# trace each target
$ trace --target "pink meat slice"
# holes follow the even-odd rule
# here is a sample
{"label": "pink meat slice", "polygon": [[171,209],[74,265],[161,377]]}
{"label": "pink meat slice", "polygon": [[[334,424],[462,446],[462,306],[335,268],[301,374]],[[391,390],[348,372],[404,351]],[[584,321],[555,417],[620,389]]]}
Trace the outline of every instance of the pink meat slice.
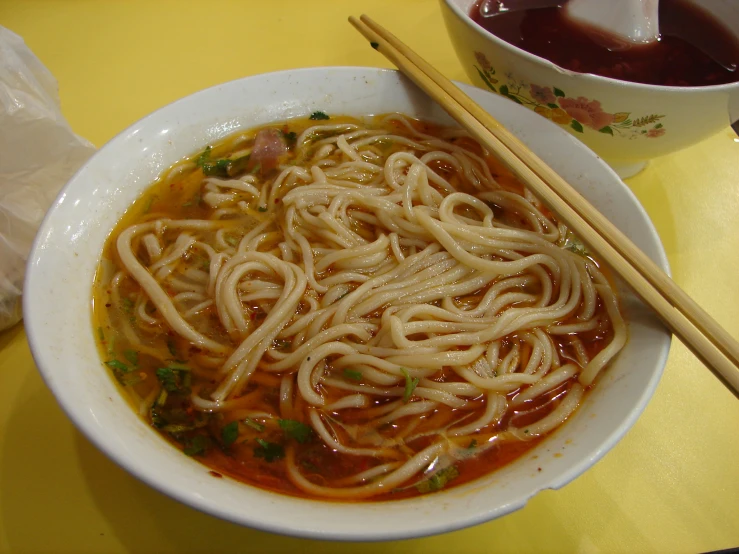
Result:
{"label": "pink meat slice", "polygon": [[288,152],[288,148],[284,141],[280,132],[277,129],[269,128],[260,130],[256,136],[250,159],[250,165],[260,164],[262,170],[269,169],[276,167],[279,162],[279,158]]}

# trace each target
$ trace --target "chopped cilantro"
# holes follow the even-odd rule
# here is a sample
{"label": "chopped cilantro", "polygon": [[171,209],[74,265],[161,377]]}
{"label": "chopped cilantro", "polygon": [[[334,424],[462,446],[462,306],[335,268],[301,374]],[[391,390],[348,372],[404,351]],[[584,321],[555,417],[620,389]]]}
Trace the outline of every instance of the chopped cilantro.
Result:
{"label": "chopped cilantro", "polygon": [[222,439],[224,446],[228,447],[237,439],[239,434],[238,421],[233,421],[222,428]]}
{"label": "chopped cilantro", "polygon": [[115,371],[118,371],[123,373],[127,373],[131,370],[127,365],[116,359],[114,359],[104,363]]}
{"label": "chopped cilantro", "polygon": [[317,111],[313,113],[309,116],[310,121],[311,120],[327,120],[331,118],[325,113],[321,111]]}
{"label": "chopped cilantro", "polygon": [[132,313],[134,306],[134,302],[129,298],[123,298],[121,302],[122,303],[122,307],[125,313],[130,314]]}
{"label": "chopped cilantro", "polygon": [[157,403],[150,409],[150,415],[151,421],[153,426],[159,429],[164,428],[167,424],[165,419],[161,413],[161,408]]}
{"label": "chopped cilantro", "polygon": [[211,153],[212,147],[208,146],[200,155],[196,161],[196,165],[202,169],[204,175],[209,176],[227,177],[245,170],[249,160],[249,155],[232,160],[227,159],[211,160]]}
{"label": "chopped cilantro", "polygon": [[144,207],[143,213],[146,214],[150,212],[151,208],[156,197],[156,195],[153,195],[148,198],[146,203]]}
{"label": "chopped cilantro", "polygon": [[313,435],[313,429],[309,426],[295,420],[287,419],[278,420],[279,425],[288,437],[293,439],[302,444],[310,441]]}
{"label": "chopped cilantro", "polygon": [[224,177],[228,176],[228,170],[230,165],[230,161],[226,159],[221,159],[211,163],[207,163],[202,166],[203,172],[206,176],[215,176]]}
{"label": "chopped cilantro", "polygon": [[411,378],[407,370],[401,367],[401,371],[405,378],[405,388],[403,398],[403,403],[408,403],[415,389],[419,383],[419,378]]}
{"label": "chopped cilantro", "polygon": [[239,174],[243,172],[247,169],[250,158],[249,154],[229,161],[228,172],[229,176],[233,176]]}
{"label": "chopped cilantro", "polygon": [[292,131],[288,132],[282,131],[282,134],[285,140],[290,144],[295,143],[297,139],[297,133]]}
{"label": "chopped cilantro", "polygon": [[259,446],[255,447],[253,451],[255,457],[264,459],[268,462],[272,462],[285,456],[284,449],[280,444],[271,443],[259,438],[255,440]]}
{"label": "chopped cilantro", "polygon": [[264,431],[265,427],[264,425],[255,421],[250,418],[246,418],[243,422],[244,422],[244,424],[257,431],[260,432]]}
{"label": "chopped cilantro", "polygon": [[188,392],[190,377],[188,368],[178,367],[164,367],[156,369],[156,376],[162,384],[164,389],[168,392]]}
{"label": "chopped cilantro", "polygon": [[440,490],[450,481],[457,477],[459,475],[459,471],[455,466],[451,466],[437,472],[428,479],[416,484],[416,489],[421,493],[426,493]]}
{"label": "chopped cilantro", "polygon": [[477,447],[477,442],[474,438],[467,447],[468,450],[471,450]]}
{"label": "chopped cilantro", "polygon": [[98,327],[97,332],[98,330],[98,337],[100,341],[101,342],[105,342],[105,335],[102,327]]}
{"label": "chopped cilantro", "polygon": [[200,455],[204,454],[206,450],[208,445],[208,441],[206,437],[202,435],[197,435],[190,440],[187,445],[184,449],[184,453],[189,456],[193,456]]}
{"label": "chopped cilantro", "polygon": [[137,366],[138,364],[138,352],[134,350],[130,349],[124,351],[124,355],[126,358],[132,365]]}
{"label": "chopped cilantro", "polygon": [[174,342],[172,339],[168,339],[167,342],[167,346],[168,350],[173,357],[176,357],[177,355],[176,347]]}
{"label": "chopped cilantro", "polygon": [[104,363],[112,369],[114,375],[121,385],[126,386],[132,386],[142,381],[142,377],[138,374],[130,373],[134,370],[119,360],[114,359]]}
{"label": "chopped cilantro", "polygon": [[348,369],[344,369],[343,374],[344,377],[349,380],[355,381],[359,381],[362,379],[363,375],[360,371]]}
{"label": "chopped cilantro", "polygon": [[583,242],[577,237],[568,231],[564,238],[564,240],[559,243],[561,247],[572,252],[581,256],[585,257],[589,256],[589,252]]}
{"label": "chopped cilantro", "polygon": [[211,146],[207,146],[203,152],[199,156],[196,161],[196,166],[201,167],[206,163],[210,161],[211,152],[212,148]]}

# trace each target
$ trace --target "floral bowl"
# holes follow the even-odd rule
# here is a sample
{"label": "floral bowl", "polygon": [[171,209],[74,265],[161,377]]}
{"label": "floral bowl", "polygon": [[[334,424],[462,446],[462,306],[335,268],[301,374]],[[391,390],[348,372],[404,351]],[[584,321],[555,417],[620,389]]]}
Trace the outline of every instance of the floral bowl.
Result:
{"label": "floral bowl", "polygon": [[[721,85],[697,87],[680,87],[647,85],[569,71],[507,43],[476,24],[469,15],[476,0],[442,0],[442,10],[451,39],[462,65],[474,84],[497,93],[533,110],[561,126],[582,141],[613,167],[623,179],[638,173],[650,159],[679,150],[704,139],[739,119],[739,82]],[[739,3],[720,0],[690,0],[713,14],[735,33],[739,33]]]}

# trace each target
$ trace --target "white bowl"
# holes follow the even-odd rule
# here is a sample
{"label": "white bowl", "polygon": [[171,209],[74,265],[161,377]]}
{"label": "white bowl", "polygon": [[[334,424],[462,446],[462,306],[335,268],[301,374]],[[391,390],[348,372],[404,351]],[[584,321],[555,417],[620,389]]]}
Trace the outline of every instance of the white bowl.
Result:
{"label": "white bowl", "polygon": [[[234,131],[323,110],[335,114],[357,115],[397,111],[443,123],[451,122],[444,112],[396,71],[362,68],[316,68],[253,76],[207,89],[158,110],[111,140],[68,182],[42,224],[29,260],[24,298],[25,324],[34,358],[46,382],[74,424],[110,458],[153,487],[193,507],[237,523],[274,532],[312,538],[346,540],[379,540],[408,538],[449,531],[493,519],[520,508],[539,490],[562,487],[600,459],[632,426],[653,393],[665,363],[670,341],[667,331],[637,302],[624,292],[624,302],[631,333],[626,347],[570,421],[521,460],[474,482],[413,499],[378,503],[342,503],[306,500],[267,492],[231,480],[211,478],[206,467],[176,450],[134,413],[101,363],[95,344],[90,305],[93,276],[106,238],[129,205],[171,164]],[[668,265],[656,232],[639,203],[617,176],[590,151],[555,125],[491,93],[463,85],[464,90],[497,117],[584,194],[664,269]]]}
{"label": "white bowl", "polygon": [[[649,159],[676,151],[703,140],[739,119],[739,82],[713,86],[695,87],[658,86],[627,82],[599,76],[568,71],[548,61],[509,44],[476,24],[468,14],[477,0],[441,0],[442,10],[450,37],[463,67],[474,84],[504,95],[554,121],[582,141],[605,160],[625,179],[641,170]],[[725,0],[690,0],[715,16],[739,38],[739,3]]]}

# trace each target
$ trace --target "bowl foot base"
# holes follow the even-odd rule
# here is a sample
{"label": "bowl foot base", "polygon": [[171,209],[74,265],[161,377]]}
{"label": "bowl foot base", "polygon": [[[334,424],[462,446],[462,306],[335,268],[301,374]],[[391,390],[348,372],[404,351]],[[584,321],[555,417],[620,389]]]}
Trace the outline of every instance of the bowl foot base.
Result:
{"label": "bowl foot base", "polygon": [[632,164],[613,163],[609,163],[610,167],[618,174],[621,179],[625,179],[636,175],[642,171],[648,164],[648,161],[644,161]]}

